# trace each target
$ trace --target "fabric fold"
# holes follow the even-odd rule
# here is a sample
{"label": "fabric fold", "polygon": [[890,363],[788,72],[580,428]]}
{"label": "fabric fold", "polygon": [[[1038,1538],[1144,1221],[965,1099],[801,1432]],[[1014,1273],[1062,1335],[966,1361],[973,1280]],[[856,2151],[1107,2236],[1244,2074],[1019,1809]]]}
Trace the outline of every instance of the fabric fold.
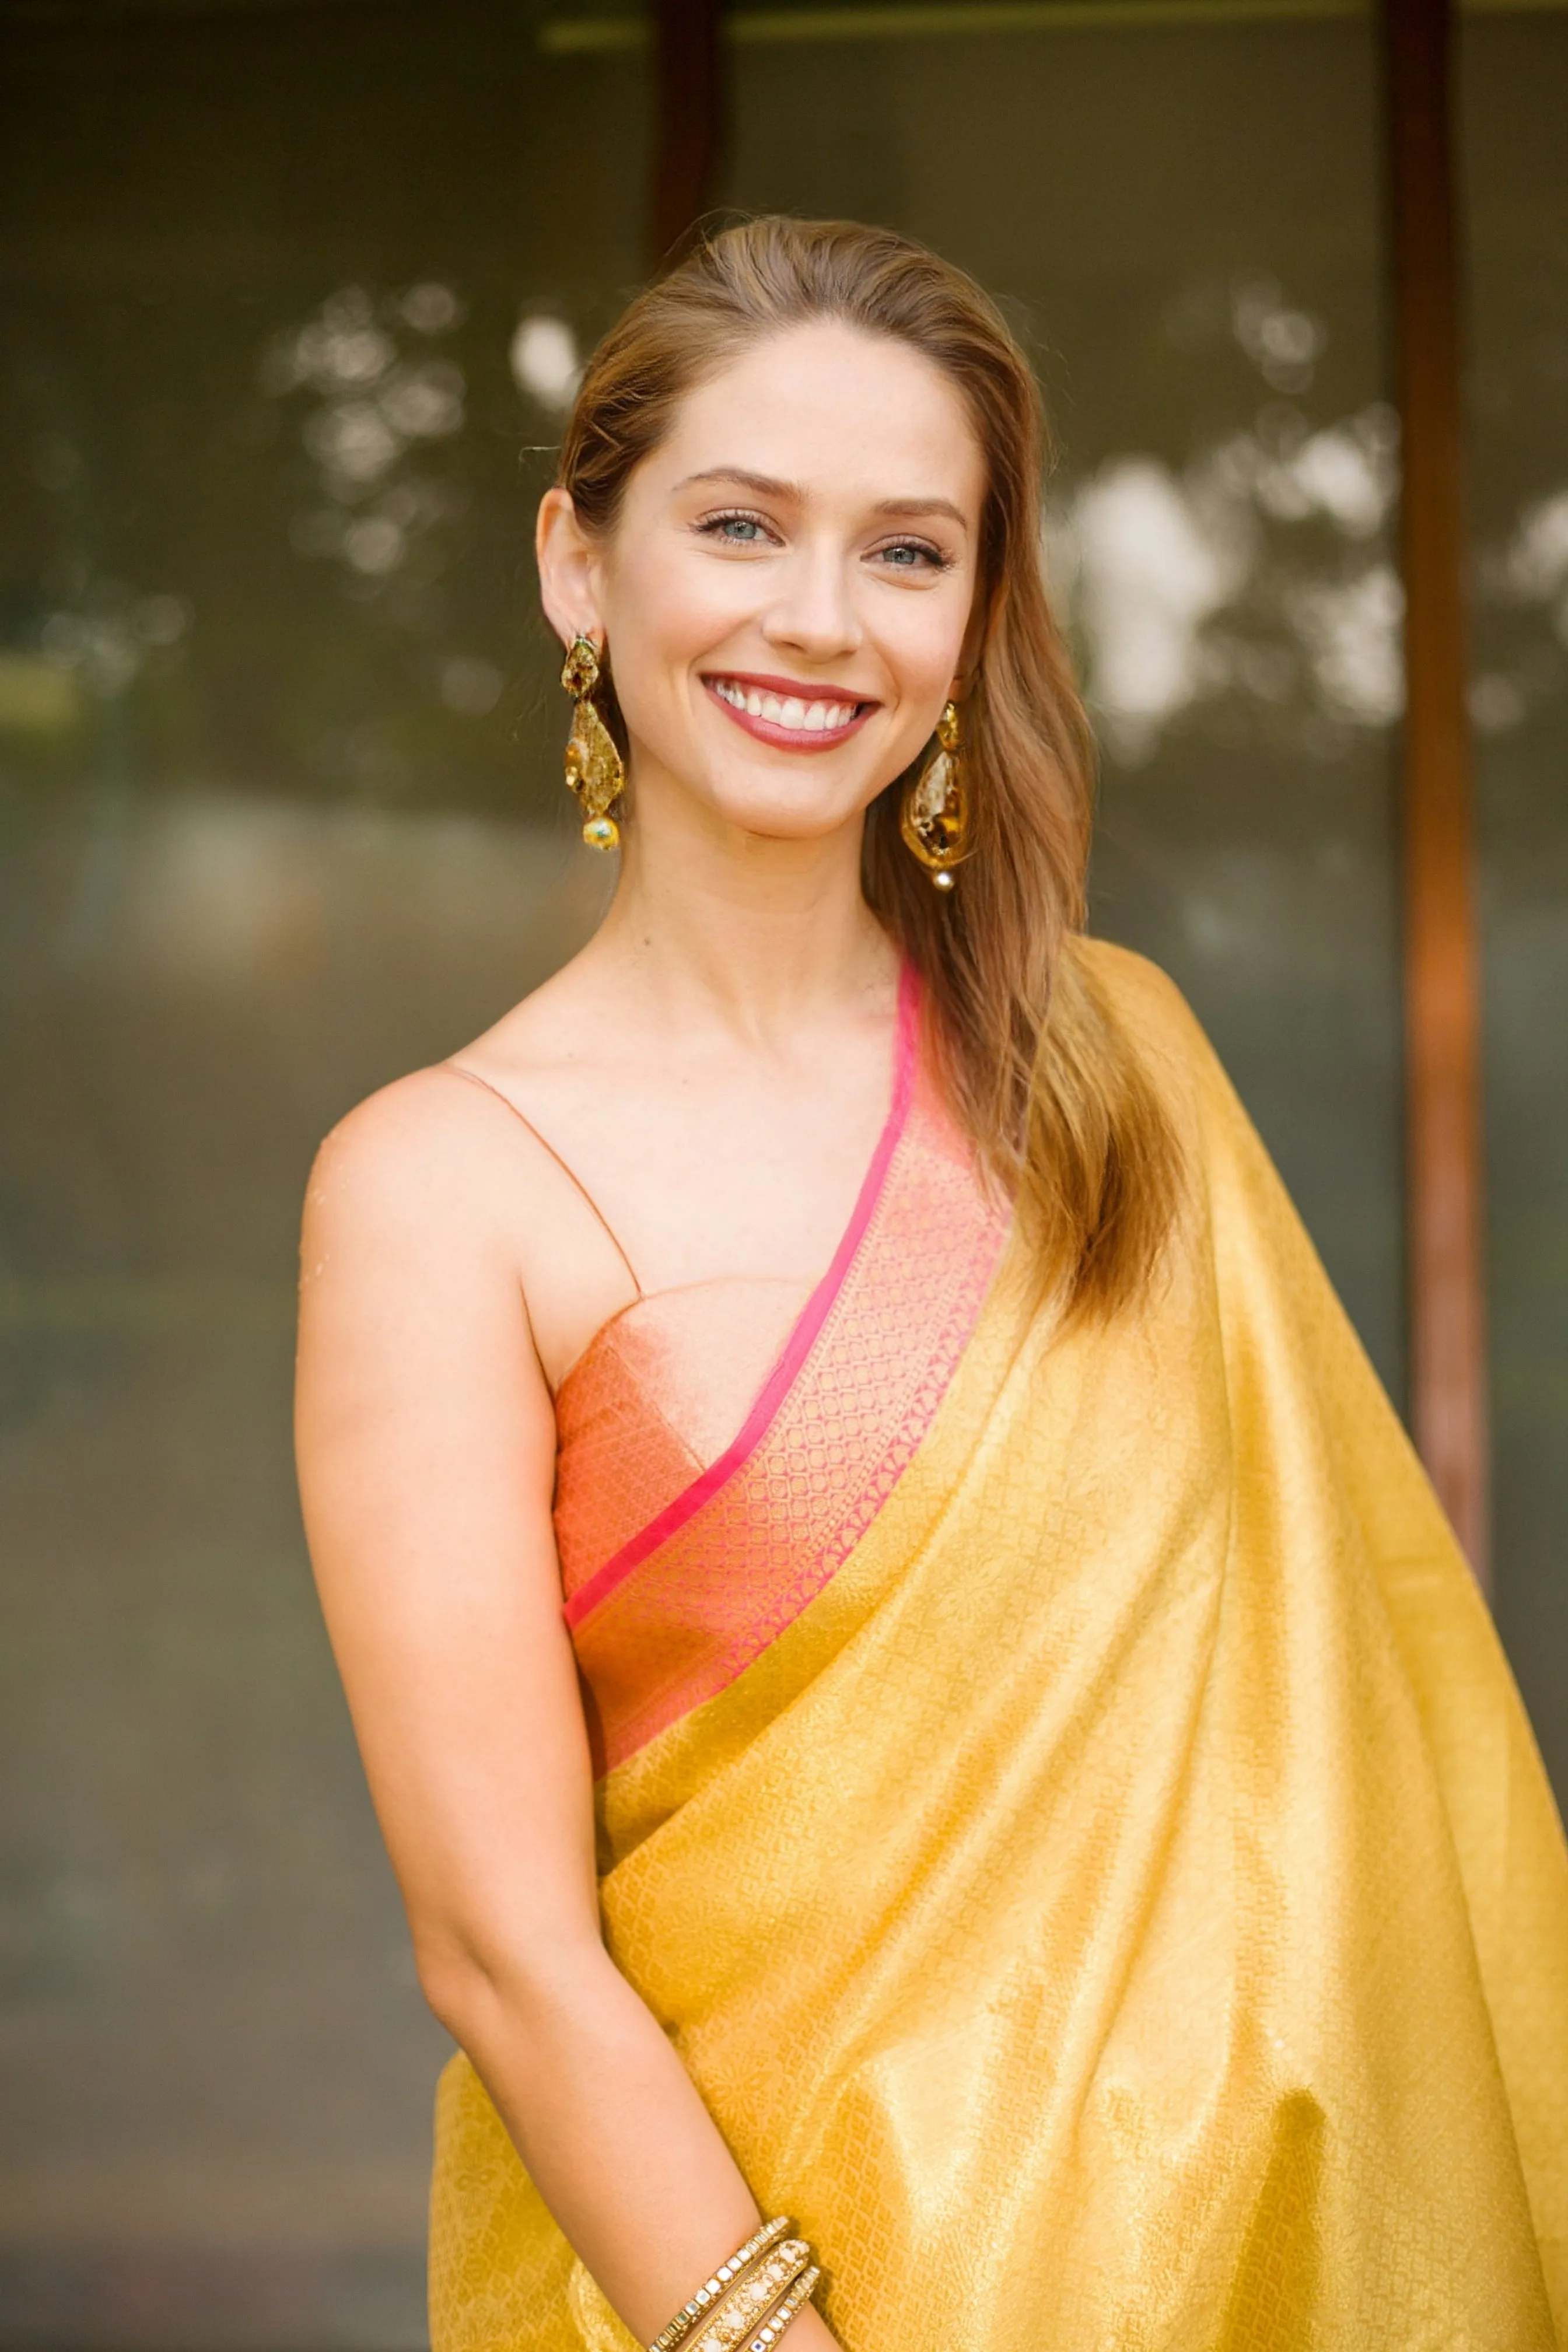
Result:
{"label": "fabric fold", "polygon": [[[625,1754],[601,1783],[602,1905],[609,1949],[673,2037],[765,2210],[792,2212],[827,2268],[826,2316],[847,2352],[1552,2352],[1568,2313],[1568,1856],[1535,1748],[1492,1629],[1423,1474],[1232,1091],[1176,991],[1137,958],[1084,947],[1090,981],[1144,1054],[1184,1137],[1190,1178],[1180,1231],[1147,1297],[1105,1327],[1060,1329],[1029,1311],[1026,1270],[1009,1254],[917,1443],[830,1573],[730,1678]],[[440,2088],[431,2242],[435,2352],[568,2352],[629,2342],[555,2231],[466,2059],[455,2059]]]}

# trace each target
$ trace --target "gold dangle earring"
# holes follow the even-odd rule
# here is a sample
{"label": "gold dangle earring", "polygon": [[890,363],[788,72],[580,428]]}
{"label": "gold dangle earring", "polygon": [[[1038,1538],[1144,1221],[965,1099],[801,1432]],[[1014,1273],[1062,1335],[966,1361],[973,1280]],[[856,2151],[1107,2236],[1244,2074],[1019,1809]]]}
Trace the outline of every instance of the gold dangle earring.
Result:
{"label": "gold dangle earring", "polygon": [[567,651],[560,683],[577,702],[564,759],[565,780],[584,814],[583,839],[589,845],[605,852],[619,846],[619,828],[610,811],[626,788],[626,770],[618,751],[592,698],[601,677],[600,656],[592,638],[579,633]]}
{"label": "gold dangle earring", "polygon": [[951,700],[944,708],[937,727],[937,748],[904,793],[900,813],[900,833],[907,846],[929,873],[934,887],[946,891],[954,887],[953,869],[969,855],[969,802],[960,753],[961,730],[958,707]]}

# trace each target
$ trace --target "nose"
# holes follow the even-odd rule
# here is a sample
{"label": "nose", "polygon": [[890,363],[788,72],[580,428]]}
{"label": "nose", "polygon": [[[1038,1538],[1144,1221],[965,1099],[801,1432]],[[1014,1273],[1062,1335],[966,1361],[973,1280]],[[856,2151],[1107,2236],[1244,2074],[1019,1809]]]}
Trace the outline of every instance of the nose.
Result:
{"label": "nose", "polygon": [[817,664],[834,660],[858,650],[864,635],[852,592],[852,558],[846,551],[823,542],[796,548],[778,581],[776,598],[763,620],[763,634],[771,645],[796,652]]}

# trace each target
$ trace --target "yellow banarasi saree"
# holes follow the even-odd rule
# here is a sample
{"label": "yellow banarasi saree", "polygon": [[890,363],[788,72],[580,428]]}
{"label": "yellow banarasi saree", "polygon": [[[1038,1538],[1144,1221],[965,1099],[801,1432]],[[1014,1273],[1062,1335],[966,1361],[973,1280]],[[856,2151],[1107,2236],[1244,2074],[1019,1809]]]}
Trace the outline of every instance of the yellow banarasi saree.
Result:
{"label": "yellow banarasi saree", "polygon": [[[826,2268],[826,2316],[850,2352],[1549,2352],[1568,2327],[1568,1856],[1534,1746],[1489,1620],[1422,1474],[1254,1132],[1180,996],[1137,958],[1084,946],[1089,978],[1143,1052],[1186,1145],[1187,1202],[1163,1270],[1140,1307],[1067,1332],[1029,1307],[1026,1276],[921,1068],[908,982],[892,1112],[836,1265],[797,1314],[736,1438],[705,1460],[647,1395],[660,1350],[637,1315],[605,1334],[563,1393],[558,1523],[567,1606],[599,1759],[604,1925],[613,1956],[672,2035],[763,2208],[794,2215]],[[623,2352],[630,2339],[547,2217],[467,2060],[458,2057],[440,2087],[431,2251],[435,2352]]]}

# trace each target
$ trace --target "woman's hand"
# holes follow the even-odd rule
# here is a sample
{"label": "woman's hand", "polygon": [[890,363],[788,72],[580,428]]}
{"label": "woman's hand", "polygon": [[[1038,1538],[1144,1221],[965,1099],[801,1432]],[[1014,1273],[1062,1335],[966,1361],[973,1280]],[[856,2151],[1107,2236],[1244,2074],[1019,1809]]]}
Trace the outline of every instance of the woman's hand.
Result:
{"label": "woman's hand", "polygon": [[[495,1104],[452,1075],[432,1070],[405,1080],[360,1107],[324,1145],[310,1181],[303,1244],[297,1430],[301,1489],[311,1556],[379,1817],[407,1907],[421,1981],[432,2008],[475,2063],[551,2212],[632,2330],[647,2341],[760,2221],[751,2192],[662,2028],[605,1955],[598,1918],[590,1760],[571,1645],[563,1624],[551,1515],[556,1438],[552,1401],[533,1349],[520,1276],[527,1219],[541,1199],[529,1137]],[[798,2352],[832,2341],[820,2321],[805,2314],[789,2330]]]}

